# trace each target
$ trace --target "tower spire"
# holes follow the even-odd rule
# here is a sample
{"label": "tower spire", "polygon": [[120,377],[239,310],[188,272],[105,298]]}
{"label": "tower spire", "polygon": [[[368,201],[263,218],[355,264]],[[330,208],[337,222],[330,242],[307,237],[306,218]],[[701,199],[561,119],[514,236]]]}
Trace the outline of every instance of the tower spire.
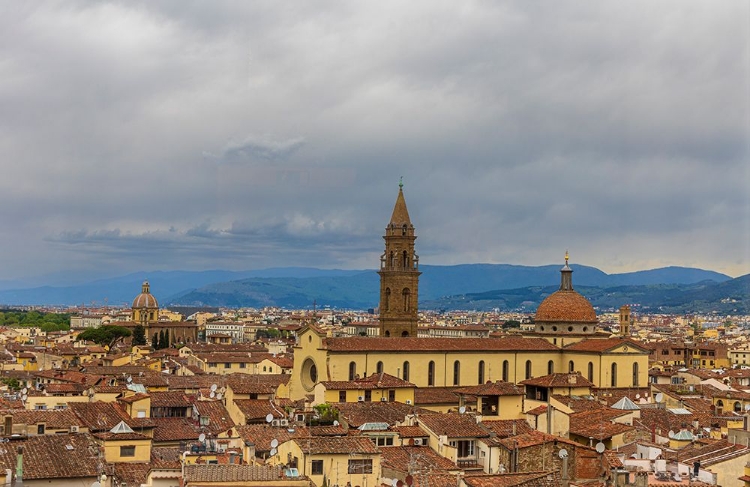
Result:
{"label": "tower spire", "polygon": [[403,183],[399,182],[399,192],[390,221],[390,226],[402,227],[404,225],[411,227],[411,222],[410,218],[403,193]]}
{"label": "tower spire", "polygon": [[560,290],[565,291],[573,291],[572,278],[572,274],[573,270],[569,266],[569,254],[566,249],[565,256],[565,264],[561,271],[561,281]]}

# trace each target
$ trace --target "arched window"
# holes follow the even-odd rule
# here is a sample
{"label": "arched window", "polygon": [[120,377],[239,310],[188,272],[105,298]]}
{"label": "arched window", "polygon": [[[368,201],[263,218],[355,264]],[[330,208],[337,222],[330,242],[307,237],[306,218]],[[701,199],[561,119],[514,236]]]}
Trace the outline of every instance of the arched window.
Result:
{"label": "arched window", "polygon": [[547,371],[548,375],[553,374],[554,372],[554,362],[551,360],[548,361],[548,366]]}
{"label": "arched window", "polygon": [[738,401],[734,403],[734,411],[740,413],[738,412],[742,412],[742,404]]}
{"label": "arched window", "polygon": [[485,363],[483,360],[479,362],[478,367],[478,384],[484,384],[485,382]]}
{"label": "arched window", "polygon": [[595,381],[594,380],[594,367],[593,362],[589,362],[588,365],[588,380],[591,382]]}
{"label": "arched window", "polygon": [[402,292],[403,300],[403,311],[407,312],[410,311],[411,303],[410,295],[410,291],[408,288],[404,288]]}
{"label": "arched window", "polygon": [[384,301],[383,306],[385,311],[389,311],[390,309],[390,298],[391,292],[390,288],[386,288],[385,290],[384,297]]}
{"label": "arched window", "polygon": [[454,361],[453,374],[453,385],[460,385],[460,363],[458,360]]}
{"label": "arched window", "polygon": [[531,360],[527,360],[525,366],[525,379],[531,379],[532,377],[532,364]]}
{"label": "arched window", "polygon": [[435,384],[435,363],[434,361],[430,361],[428,365],[428,386],[434,386]]}
{"label": "arched window", "polygon": [[376,365],[376,373],[381,374],[383,373],[383,363],[382,361],[378,361]]}
{"label": "arched window", "polygon": [[613,362],[611,366],[611,387],[617,387],[617,363]]}
{"label": "arched window", "polygon": [[509,378],[509,364],[508,360],[504,360],[502,366],[502,380],[506,382],[508,382]]}
{"label": "arched window", "polygon": [[639,385],[639,364],[634,362],[633,367],[633,372],[632,383],[634,387],[638,387]]}
{"label": "arched window", "polygon": [[403,268],[407,269],[409,268],[408,261],[408,256],[407,251],[403,251],[402,258],[402,262]]}
{"label": "arched window", "polygon": [[408,361],[404,361],[403,366],[403,380],[408,381],[409,379],[409,369],[410,365]]}
{"label": "arched window", "polygon": [[568,366],[569,364],[568,370],[569,368],[569,373],[573,373],[575,370],[574,361],[570,360]]}
{"label": "arched window", "polygon": [[356,374],[356,364],[353,360],[349,365],[349,374],[348,380],[352,381],[355,380]]}

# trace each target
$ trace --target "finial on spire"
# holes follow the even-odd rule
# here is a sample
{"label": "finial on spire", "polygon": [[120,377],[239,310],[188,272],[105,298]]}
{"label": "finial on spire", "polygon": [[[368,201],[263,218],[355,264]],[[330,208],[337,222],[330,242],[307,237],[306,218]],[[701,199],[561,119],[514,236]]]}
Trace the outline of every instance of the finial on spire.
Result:
{"label": "finial on spire", "polygon": [[566,248],[565,255],[565,263],[567,267],[569,259],[569,254],[567,249]]}
{"label": "finial on spire", "polygon": [[400,176],[399,184],[399,188],[402,189],[403,187],[403,176]]}

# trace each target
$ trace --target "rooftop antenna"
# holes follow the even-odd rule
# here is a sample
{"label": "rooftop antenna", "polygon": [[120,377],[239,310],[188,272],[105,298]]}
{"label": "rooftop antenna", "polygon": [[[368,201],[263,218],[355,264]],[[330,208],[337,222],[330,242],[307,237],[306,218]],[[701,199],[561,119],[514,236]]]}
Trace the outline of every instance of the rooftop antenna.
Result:
{"label": "rooftop antenna", "polygon": [[399,185],[400,191],[403,187],[403,176],[400,176],[399,183]]}

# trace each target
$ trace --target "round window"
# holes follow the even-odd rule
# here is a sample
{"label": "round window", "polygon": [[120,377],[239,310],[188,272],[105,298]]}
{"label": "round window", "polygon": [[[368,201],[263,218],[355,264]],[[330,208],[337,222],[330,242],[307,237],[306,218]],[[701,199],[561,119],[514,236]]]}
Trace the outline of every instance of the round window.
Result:
{"label": "round window", "polygon": [[553,326],[552,329],[553,331],[557,331],[557,326]]}
{"label": "round window", "polygon": [[569,332],[572,332],[573,331],[573,327],[571,326],[569,326],[568,329]]}
{"label": "round window", "polygon": [[301,377],[300,377],[303,387],[308,391],[312,391],[318,380],[317,366],[312,358],[308,357],[303,363],[301,371]]}

